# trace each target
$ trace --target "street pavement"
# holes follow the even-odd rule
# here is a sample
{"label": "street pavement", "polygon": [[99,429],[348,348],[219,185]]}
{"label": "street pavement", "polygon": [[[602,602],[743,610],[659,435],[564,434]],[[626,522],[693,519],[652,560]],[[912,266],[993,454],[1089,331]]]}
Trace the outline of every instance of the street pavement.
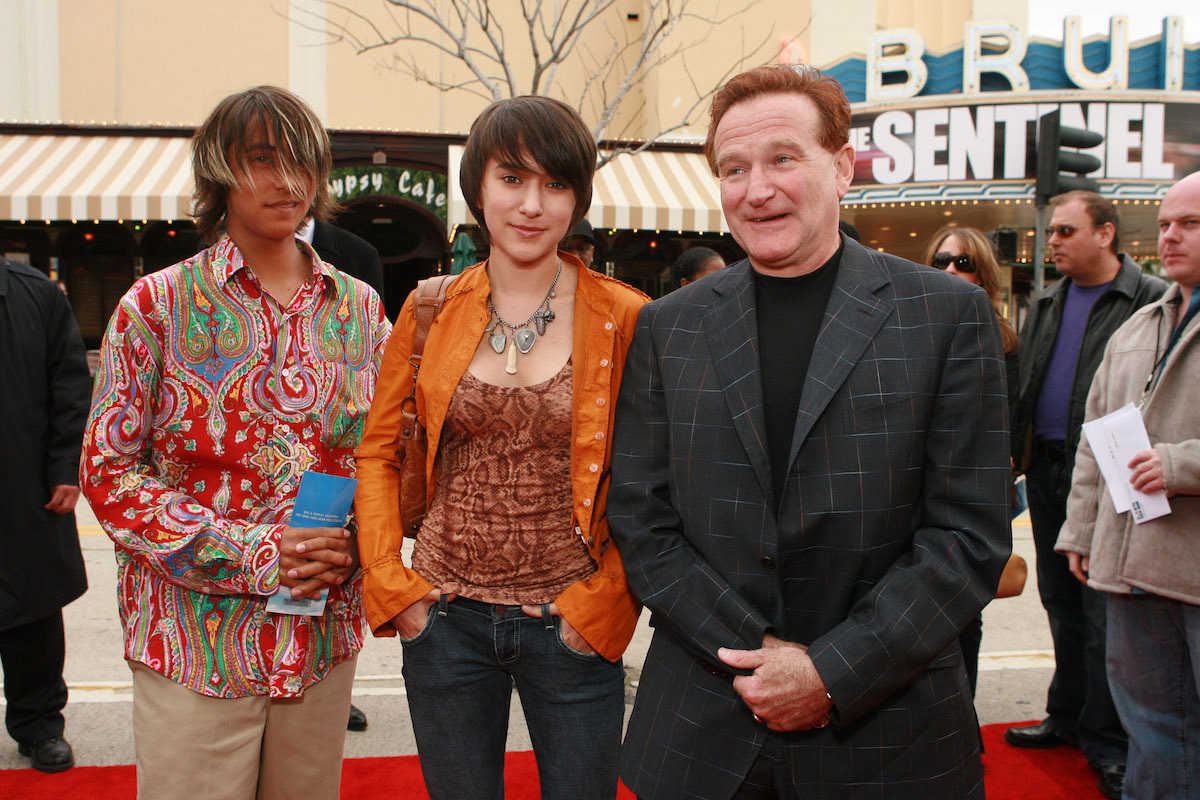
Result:
{"label": "street pavement", "polygon": [[[78,517],[90,588],[86,594],[64,610],[67,641],[66,679],[70,690],[65,737],[73,744],[78,766],[133,764],[130,672],[124,660],[116,600],[116,572],[112,543],[102,532],[89,508],[81,499]],[[1037,596],[1033,541],[1026,515],[1014,522],[1014,550],[1025,558],[1031,570],[1023,595],[996,601],[985,610],[976,706],[982,724],[1041,718],[1053,667],[1053,653],[1046,617]],[[401,677],[401,647],[394,639],[368,639],[359,658],[353,700],[369,717],[368,731],[347,733],[346,754],[347,758],[416,754]],[[651,636],[645,611],[624,661],[628,672],[627,713]],[[515,692],[508,750],[525,750],[531,747]],[[18,755],[15,742],[0,743],[0,770],[27,767],[30,760]]]}

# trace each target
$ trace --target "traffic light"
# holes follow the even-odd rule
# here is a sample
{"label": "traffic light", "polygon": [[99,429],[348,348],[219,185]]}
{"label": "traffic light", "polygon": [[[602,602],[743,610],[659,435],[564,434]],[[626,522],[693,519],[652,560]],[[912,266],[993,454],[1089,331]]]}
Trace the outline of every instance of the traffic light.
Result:
{"label": "traffic light", "polygon": [[1014,263],[1017,259],[1017,231],[1010,229],[999,229],[995,231],[994,236],[997,253],[1002,263]]}
{"label": "traffic light", "polygon": [[1081,153],[1074,149],[1063,150],[1062,148],[1090,148],[1101,144],[1104,139],[1103,135],[1092,131],[1060,125],[1060,112],[1056,110],[1041,117],[1039,123],[1037,149],[1036,195],[1037,206],[1045,205],[1053,196],[1072,190],[1098,191],[1098,182],[1082,176],[1101,168],[1101,160],[1091,155]]}

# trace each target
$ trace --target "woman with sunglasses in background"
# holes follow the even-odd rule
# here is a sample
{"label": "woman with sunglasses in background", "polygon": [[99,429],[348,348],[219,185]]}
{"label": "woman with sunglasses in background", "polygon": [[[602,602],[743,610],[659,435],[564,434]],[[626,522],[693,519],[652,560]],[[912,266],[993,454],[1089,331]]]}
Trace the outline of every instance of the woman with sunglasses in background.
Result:
{"label": "woman with sunglasses in background", "polygon": [[986,235],[974,228],[946,226],[935,233],[925,256],[926,263],[982,287],[988,295],[996,309],[1008,374],[1010,395],[1015,388],[1016,376],[1015,368],[1018,340],[1015,328],[999,311],[998,305],[1001,301],[1001,274],[994,247]]}
{"label": "woman with sunglasses in background", "polygon": [[[1001,297],[1000,267],[991,241],[976,228],[946,226],[935,233],[925,255],[925,263],[982,287],[991,300],[996,313],[1006,364],[1006,373],[1010,403],[1016,392],[1018,379],[1017,364],[1018,337],[1015,328],[1000,312],[998,307]],[[982,632],[982,619],[978,617],[961,633],[959,641],[962,649],[973,695],[976,689],[978,661]]]}

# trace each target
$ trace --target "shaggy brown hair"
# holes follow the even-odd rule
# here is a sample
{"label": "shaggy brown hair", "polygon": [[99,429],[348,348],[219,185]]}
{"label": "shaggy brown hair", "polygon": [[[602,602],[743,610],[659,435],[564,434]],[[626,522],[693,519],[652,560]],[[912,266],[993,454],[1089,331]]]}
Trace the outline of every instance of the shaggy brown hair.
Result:
{"label": "shaggy brown hair", "polygon": [[240,177],[251,174],[247,151],[254,139],[269,132],[273,136],[280,177],[294,194],[303,194],[302,187],[313,185],[314,200],[305,219],[327,220],[339,208],[329,193],[328,178],[332,165],[332,150],[327,132],[311,108],[295,94],[273,86],[259,86],[227,97],[215,108],[192,139],[192,162],[195,188],[193,213],[201,239],[213,242],[224,232],[228,193],[240,185]]}
{"label": "shaggy brown hair", "polygon": [[472,124],[460,165],[459,182],[465,201],[484,234],[490,238],[480,202],[485,168],[489,159],[494,159],[504,168],[541,171],[571,188],[575,198],[575,212],[568,230],[572,230],[588,211],[591,203],[593,179],[596,167],[597,149],[590,132],[576,111],[561,101],[543,96],[522,96],[496,102],[483,111]]}

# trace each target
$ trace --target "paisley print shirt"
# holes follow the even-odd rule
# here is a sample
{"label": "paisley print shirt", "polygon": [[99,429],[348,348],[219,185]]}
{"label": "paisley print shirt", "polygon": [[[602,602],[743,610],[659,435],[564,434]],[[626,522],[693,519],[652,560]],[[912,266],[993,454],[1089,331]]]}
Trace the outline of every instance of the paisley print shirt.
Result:
{"label": "paisley print shirt", "polygon": [[355,452],[390,328],[377,294],[368,286],[322,263],[306,243],[296,243],[313,258],[314,271],[285,309],[263,291],[235,245],[227,237],[192,258],[138,280],[122,299],[106,331],[84,446],[80,485],[103,527],[116,544],[126,656],[197,692],[214,697],[296,696],[362,647],[361,580],[331,588],[323,617],[268,614],[265,599],[278,588],[279,539],[305,469],[353,476]]}

